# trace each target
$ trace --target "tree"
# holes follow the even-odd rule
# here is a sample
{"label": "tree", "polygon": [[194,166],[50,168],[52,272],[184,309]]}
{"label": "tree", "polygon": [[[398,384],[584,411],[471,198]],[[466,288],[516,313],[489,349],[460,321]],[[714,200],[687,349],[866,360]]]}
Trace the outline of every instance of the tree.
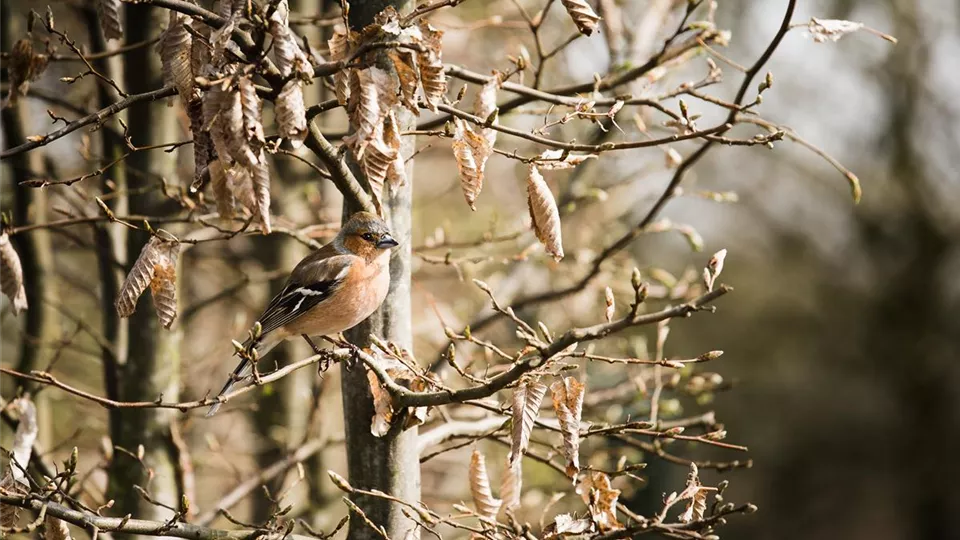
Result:
{"label": "tree", "polygon": [[[329,476],[346,497],[350,538],[398,538],[438,531],[496,537],[583,535],[616,539],[651,532],[703,539],[734,514],[753,512],[754,505],[723,503],[724,484],[706,485],[700,470],[749,467],[749,459],[710,460],[681,455],[681,444],[742,453],[712,413],[679,414],[678,399],[699,399],[724,389],[721,377],[700,369],[723,354],[716,350],[681,359],[666,352],[672,320],[709,312],[732,289],[719,281],[727,253],[719,249],[699,270],[676,277],[651,265],[633,269],[626,250],[641,235],[676,230],[698,251],[704,243],[695,229],[660,217],[699,159],[720,145],[768,146],[794,135],[757,111],[774,80],[763,68],[792,27],[795,2],[790,0],[774,36],[737,83],[734,100],[726,101],[703,91],[722,80],[718,51],[731,37],[716,26],[714,3],[663,4],[647,13],[640,27],[665,34],[661,43],[623,27],[623,7],[601,0],[596,9],[585,0],[516,4],[517,20],[532,39],[535,56],[523,47],[489,75],[443,62],[445,34],[427,21],[462,2],[443,0],[415,6],[403,0],[344,3],[332,12],[300,13],[285,1],[218,1],[215,12],[182,0],[96,1],[101,36],[91,35],[93,54],[78,45],[53,12],[29,14],[29,27],[42,26],[47,42],[32,34],[13,44],[6,59],[11,98],[45,100],[76,115],[44,136],[8,135],[4,161],[51,152],[51,143],[90,126],[100,130],[98,169],[73,178],[32,174],[17,189],[55,188],[64,200],[93,176],[104,177],[90,214],[32,223],[22,212],[4,226],[5,239],[90,225],[100,272],[101,332],[88,331],[101,343],[104,392],[86,391],[53,368],[1,371],[14,380],[63,392],[110,410],[106,457],[110,504],[91,495],[76,470],[85,453],[75,452],[60,472],[3,491],[3,503],[45,514],[53,531],[65,523],[96,531],[203,538],[289,533],[300,523],[308,535],[321,534],[290,516],[288,471],[332,442],[306,436],[309,412],[262,395],[255,418],[262,437],[278,422],[297,423],[298,446],[260,453],[259,471],[197,516],[193,460],[205,450],[182,433],[199,421],[190,412],[249,393],[274,393],[274,384],[307,367],[340,363],[347,475],[331,470]],[[401,246],[391,261],[391,290],[381,309],[346,336],[361,351],[334,348],[299,360],[281,353],[248,384],[220,398],[180,399],[184,353],[181,339],[210,342],[179,321],[199,322],[199,310],[234,296],[233,286],[179,308],[190,288],[202,288],[202,257],[215,245],[219,262],[234,257],[290,266],[274,239],[284,235],[316,248],[310,226],[291,226],[292,211],[276,195],[313,183],[290,180],[291,161],[295,160],[340,192],[344,216],[363,209],[384,215]],[[436,343],[433,363],[417,361],[411,272],[416,260],[457,269],[491,258],[454,255],[453,249],[493,247],[522,239],[525,231],[490,233],[462,243],[434,233],[423,247],[414,249],[413,159],[417,137],[449,141],[467,207],[480,209],[491,156],[520,167],[533,241],[513,256],[547,277],[472,281],[490,307],[468,324],[442,323],[447,343]],[[603,194],[583,188],[583,171],[608,156],[661,146],[670,178],[649,209],[619,232],[593,222],[601,247],[572,257],[561,223],[590,223],[578,210]],[[434,507],[421,493],[421,464],[465,445],[474,444],[467,469],[473,506]],[[549,87],[551,61],[588,36],[602,34],[614,66],[591,81]],[[617,501],[649,459],[682,466],[688,478],[650,514]],[[534,462],[564,478],[565,490],[582,495],[582,504],[566,502],[561,513],[529,512],[522,503],[524,473]],[[27,87],[50,64],[79,60],[85,70],[63,82],[96,81],[98,111]],[[4,292],[13,297],[42,268],[4,243]],[[225,512],[261,484],[268,486],[254,525],[244,525]],[[564,318],[550,310],[600,287],[603,309]],[[814,20],[801,26],[817,39],[836,39],[858,28],[852,22]],[[323,49],[295,31],[302,25],[336,25]],[[627,351],[615,338],[655,327],[652,352],[644,344]],[[345,110],[350,130],[341,134],[316,119]],[[252,253],[231,252],[238,239],[263,233]],[[333,97],[308,104],[308,85],[328,87]],[[719,121],[706,121],[685,99],[717,109]],[[242,529],[211,528],[218,510]],[[559,182],[557,171],[571,171],[559,200],[550,184]],[[675,85],[672,76],[686,70],[701,78]],[[91,511],[91,502],[115,509],[117,518]],[[739,124],[761,127],[761,133],[734,135]],[[508,449],[500,462],[483,441]],[[856,200],[861,192],[855,175],[845,174]],[[545,120],[534,128],[523,120],[532,111]],[[674,147],[686,141],[697,144],[685,157]],[[606,408],[615,402],[628,412],[613,418]],[[501,479],[498,499],[490,485],[493,470]],[[33,467],[51,472],[34,448]],[[511,280],[530,293],[507,295]],[[564,139],[572,126],[586,142]],[[464,89],[453,93],[451,80],[463,81]],[[122,78],[111,64],[123,58]],[[10,467],[28,466],[19,454]],[[168,22],[156,35],[157,17]]]}

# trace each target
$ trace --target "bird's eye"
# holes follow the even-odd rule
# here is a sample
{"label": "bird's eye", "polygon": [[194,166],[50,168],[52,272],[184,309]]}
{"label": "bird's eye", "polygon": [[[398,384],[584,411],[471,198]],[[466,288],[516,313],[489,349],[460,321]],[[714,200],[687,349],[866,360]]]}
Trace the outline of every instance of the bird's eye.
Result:
{"label": "bird's eye", "polygon": [[367,241],[372,242],[375,240],[375,236],[371,233],[364,233],[362,236],[363,239]]}

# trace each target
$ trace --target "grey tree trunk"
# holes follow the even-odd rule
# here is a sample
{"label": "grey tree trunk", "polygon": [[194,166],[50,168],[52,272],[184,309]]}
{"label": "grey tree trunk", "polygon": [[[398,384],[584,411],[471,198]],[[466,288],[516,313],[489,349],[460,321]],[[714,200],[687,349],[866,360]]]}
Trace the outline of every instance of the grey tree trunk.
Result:
{"label": "grey tree trunk", "polygon": [[[24,373],[43,368],[40,362],[43,355],[43,345],[52,339],[56,322],[49,306],[46,302],[48,291],[52,285],[47,269],[51,268],[52,254],[50,234],[43,229],[24,234],[16,235],[11,240],[19,256],[26,279],[24,283],[29,309],[21,315],[23,319],[23,337],[20,343],[17,369]],[[15,224],[46,222],[47,195],[44,190],[23,186],[19,184],[43,173],[43,157],[40,151],[14,156],[10,161],[13,201],[12,216]],[[4,138],[8,147],[13,147],[25,141],[28,130],[27,100],[22,98],[16,106],[3,108],[2,119]],[[8,3],[2,3],[2,47],[4,51],[12,50],[13,44],[23,33],[22,18],[12,18]],[[45,412],[46,395],[41,393],[37,402],[40,444],[46,446],[50,444],[50,415]],[[25,384],[27,391],[33,390],[33,385]]]}
{"label": "grey tree trunk", "polygon": [[[351,370],[343,370],[342,393],[349,480],[353,486],[365,489],[377,489],[405,501],[420,501],[420,467],[417,446],[418,430],[414,428],[404,431],[396,424],[384,437],[377,437],[370,433],[374,407],[365,368],[357,367]],[[386,188],[384,209],[391,231],[400,244],[394,251],[390,261],[390,289],[382,306],[369,318],[346,334],[349,340],[357,346],[368,346],[372,334],[412,350],[411,299],[410,269],[412,216],[411,210],[413,171],[410,163],[407,172],[408,182],[394,193]],[[372,522],[383,527],[390,538],[398,539],[419,536],[416,523],[404,516],[399,505],[380,498],[353,496],[353,500]],[[350,4],[350,26],[357,31],[372,22],[375,15],[390,4],[403,13],[409,2],[405,0],[370,0]],[[381,537],[360,519],[351,519],[348,535],[349,540],[372,539]],[[401,129],[407,129],[414,123],[412,114],[400,114]],[[412,154],[412,141],[402,147],[404,157]],[[353,167],[355,175],[361,173],[357,167]],[[352,208],[345,208],[345,214],[351,213]]]}
{"label": "grey tree trunk", "polygon": [[[143,501],[132,487],[138,484],[160,502],[176,508],[179,503],[175,464],[169,440],[170,423],[177,411],[160,409],[126,409],[119,411],[112,435],[114,444],[135,452],[139,444],[144,446],[143,464],[124,452],[115,452],[110,471],[109,497],[116,499],[115,513],[132,514],[147,519],[162,519],[170,516],[170,511]],[[129,344],[126,364],[120,366],[120,395],[123,400],[153,399],[162,394],[165,400],[177,400],[179,396],[179,347],[182,334],[176,322],[171,331],[161,328],[148,294],[144,294],[129,322]],[[163,214],[162,206],[165,200],[160,192],[160,178],[176,182],[175,154],[154,150],[134,153],[126,161],[129,211],[149,215]],[[175,112],[163,103],[143,103],[128,109],[128,122],[133,143],[139,146],[173,142],[178,136]],[[163,86],[159,59],[152,48],[144,47],[131,52],[126,58],[123,88],[130,93],[144,92]],[[131,43],[145,41],[157,35],[166,24],[166,11],[143,5],[126,4],[125,39]],[[134,261],[149,238],[145,232],[131,231],[127,244],[127,261]],[[149,484],[146,467],[153,471]]]}

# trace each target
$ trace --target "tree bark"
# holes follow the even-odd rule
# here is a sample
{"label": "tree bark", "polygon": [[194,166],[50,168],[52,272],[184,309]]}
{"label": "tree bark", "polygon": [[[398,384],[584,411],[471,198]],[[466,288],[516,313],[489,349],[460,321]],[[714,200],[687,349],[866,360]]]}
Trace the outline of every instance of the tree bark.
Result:
{"label": "tree bark", "polygon": [[[145,502],[134,490],[134,484],[144,488],[157,501],[173,507],[179,506],[180,500],[176,479],[175,461],[169,440],[170,424],[177,411],[158,409],[120,409],[112,435],[114,444],[133,452],[142,444],[144,449],[143,463],[125,452],[115,451],[110,470],[109,496],[117,501],[114,511],[121,515],[129,513],[147,519],[164,519],[171,515],[170,511]],[[151,399],[161,395],[166,399],[178,399],[181,331],[177,322],[170,331],[161,328],[148,293],[141,297],[136,311],[130,319],[127,362],[120,367],[120,395],[123,400]],[[136,152],[126,159],[129,211],[147,215],[162,215],[163,198],[159,190],[161,177],[171,181],[176,178],[175,155],[153,150]],[[128,123],[133,144],[140,146],[176,141],[176,113],[164,103],[141,103],[128,109]],[[128,93],[145,92],[162,86],[160,61],[152,47],[143,47],[127,53],[123,86]],[[166,11],[143,5],[128,5],[124,27],[126,41],[132,43],[152,39],[166,24]],[[146,233],[132,230],[128,236],[126,253],[128,262],[134,261],[149,238]]]}
{"label": "tree bark", "polygon": [[[18,371],[27,373],[35,369],[42,369],[40,362],[44,344],[49,344],[55,331],[56,322],[46,301],[48,290],[51,284],[47,269],[51,268],[52,256],[50,233],[41,229],[26,234],[14,235],[11,240],[19,256],[25,278],[24,284],[29,308],[21,315],[23,319],[23,332],[19,348]],[[43,156],[41,151],[14,156],[10,162],[13,199],[12,215],[14,223],[18,224],[46,222],[47,195],[45,191],[20,185],[24,181],[43,174]],[[26,99],[21,99],[15,107],[4,108],[2,112],[3,133],[8,149],[20,144],[26,139],[28,115],[26,109]],[[18,23],[22,19],[12,17],[8,3],[2,3],[2,50],[10,51],[23,30]],[[47,447],[50,443],[50,416],[47,412],[45,394],[41,394],[36,402],[40,427],[39,442]],[[26,383],[25,390],[32,391],[34,386]]]}
{"label": "tree bark", "polygon": [[[342,371],[342,393],[349,480],[353,486],[365,489],[377,489],[402,500],[414,502],[420,500],[420,469],[416,428],[402,430],[399,422],[382,437],[375,437],[371,431],[374,408],[367,375],[361,366]],[[391,232],[400,244],[393,252],[390,261],[390,289],[384,302],[374,314],[347,334],[348,339],[357,346],[369,346],[371,333],[412,351],[410,259],[411,255],[412,199],[412,163],[408,163],[408,183],[394,192],[386,187],[383,207]],[[383,527],[390,538],[419,537],[416,523],[403,515],[400,505],[380,498],[352,495],[352,500],[372,522]],[[351,28],[358,30],[371,23],[375,15],[390,4],[403,13],[409,2],[404,0],[352,2],[349,15]],[[351,519],[348,536],[350,540],[381,538],[361,519]],[[403,130],[414,124],[413,116],[405,111],[398,118]],[[413,142],[406,138],[401,151],[407,158],[412,154]],[[352,166],[355,175],[363,175],[358,166]],[[344,217],[356,210],[345,206]]]}

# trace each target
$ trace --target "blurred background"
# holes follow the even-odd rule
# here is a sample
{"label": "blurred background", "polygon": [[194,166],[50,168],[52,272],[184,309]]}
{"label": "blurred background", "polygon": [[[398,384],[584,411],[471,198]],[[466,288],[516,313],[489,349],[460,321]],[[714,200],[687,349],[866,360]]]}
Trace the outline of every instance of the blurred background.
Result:
{"label": "blurred background", "polygon": [[[775,81],[757,112],[785,126],[859,176],[863,200],[855,206],[842,173],[811,149],[786,140],[767,147],[716,147],[699,165],[661,216],[699,231],[704,251],[693,252],[683,234],[644,235],[580,294],[522,314],[555,330],[601,320],[604,286],[610,285],[626,305],[632,267],[663,282],[701,268],[716,250],[729,249],[722,280],[736,290],[719,302],[717,313],[674,322],[667,346],[668,356],[688,358],[716,348],[726,353],[707,368],[721,377],[713,393],[672,396],[664,410],[679,417],[714,411],[734,443],[749,445],[753,467],[704,472],[708,483],[728,478],[727,500],[758,504],[758,514],[733,520],[724,534],[736,538],[911,539],[958,538],[952,514],[960,508],[960,291],[960,30],[960,5],[950,0],[842,0],[801,2],[794,23],[815,17],[858,21],[900,39],[896,46],[863,31],[828,43],[814,43],[800,27],[790,32],[767,66]],[[573,171],[550,172],[546,177],[562,206],[566,260],[555,266],[539,251],[526,227],[525,169],[502,155],[491,158],[476,214],[464,204],[448,141],[423,138],[414,170],[415,354],[425,366],[445,347],[444,325],[460,329],[485,308],[485,297],[469,280],[482,277],[504,303],[519,295],[569,284],[583,274],[583,261],[640,221],[673,173],[666,148],[650,148],[603,156]],[[196,409],[175,421],[192,456],[200,514],[241,480],[318,436],[328,442],[306,462],[306,478],[295,487],[297,501],[328,501],[337,510],[309,515],[319,527],[334,525],[344,510],[324,471],[345,469],[336,368],[321,379],[309,368],[206,421]],[[286,271],[307,251],[305,245],[286,235],[198,245],[182,254],[181,317],[171,336],[173,390],[165,399],[199,399],[233,368],[230,339],[243,335]],[[37,242],[54,246],[43,310],[52,321],[34,364],[97,394],[104,394],[98,347],[102,292],[86,242],[94,233],[77,227],[74,236],[36,233]],[[444,35],[444,60],[483,73],[510,68],[506,57],[534,47],[513,1],[469,2],[432,18]],[[679,20],[671,1],[615,1],[623,26],[633,31],[632,48],[614,59],[604,35],[580,39],[551,61],[543,82],[546,88],[588,80],[618,63],[639,64],[659,48]],[[49,388],[40,393],[43,447],[62,460],[76,444],[94,490],[105,490],[101,443],[109,418],[105,409]],[[303,233],[322,242],[335,233],[341,212],[338,194],[297,161],[276,156],[275,209],[281,228],[318,224]],[[751,65],[777,30],[786,1],[721,0],[717,10],[717,26],[732,31],[724,56],[742,65]],[[75,74],[78,63],[55,62],[33,87],[23,119],[27,134],[49,131],[50,96],[59,95],[86,109],[95,109],[96,91],[86,80],[66,88],[57,78]],[[66,178],[89,172],[99,150],[93,134],[80,132],[38,152],[31,170]],[[425,463],[423,482],[425,502],[465,500],[466,453],[447,453]],[[641,515],[656,513],[664,494],[679,488],[688,469],[651,459],[642,485],[625,488],[624,501]],[[25,222],[56,218],[55,207],[92,208],[100,180],[40,190]],[[660,94],[706,73],[703,55],[666,77],[629,88],[635,94]],[[551,471],[529,468],[525,504],[532,520],[561,478]],[[24,336],[4,299],[2,364],[23,367]],[[645,355],[654,336],[646,329],[605,342],[602,352]],[[75,2],[51,4],[74,40],[90,42]],[[159,173],[173,186],[189,185],[193,162],[186,151],[169,156],[171,173]],[[550,12],[543,39],[559,45],[574,29],[558,5]],[[704,91],[730,101],[743,75],[719,59],[725,81]],[[251,521],[270,512],[263,493],[258,490],[231,511]],[[625,377],[617,368],[590,366],[585,373],[593,388],[613,387]],[[452,250],[452,265],[430,245],[472,241],[487,233],[505,240]],[[589,140],[597,128],[577,121],[549,133],[553,138]],[[636,406],[597,408],[596,423],[644,414],[639,397]],[[705,127],[726,111],[687,96],[685,101]],[[500,120],[530,130],[541,124],[543,109],[529,109]],[[680,447],[675,452],[700,459],[745,461],[744,455]],[[10,0],[2,15],[16,14],[15,40],[24,32],[23,13],[32,2]],[[639,138],[637,121],[624,114],[613,137]],[[298,344],[277,352],[277,362],[304,357],[310,352]],[[170,108],[172,141],[183,137],[183,112]],[[11,208],[12,172],[4,161],[3,208]],[[342,112],[323,116],[325,132],[343,130]],[[523,141],[500,136],[498,149],[532,151]],[[499,324],[484,334],[507,344],[513,329]],[[737,202],[716,202],[698,192],[736,193]],[[299,28],[317,44],[325,31],[306,24]],[[617,460],[618,448],[592,448],[599,458]],[[303,1],[303,14],[323,14],[322,6]],[[686,156],[697,143],[677,143],[673,149]],[[743,125],[732,133],[747,137],[758,131]],[[13,380],[3,377],[4,396],[14,391]],[[543,2],[522,0],[532,14]]]}

